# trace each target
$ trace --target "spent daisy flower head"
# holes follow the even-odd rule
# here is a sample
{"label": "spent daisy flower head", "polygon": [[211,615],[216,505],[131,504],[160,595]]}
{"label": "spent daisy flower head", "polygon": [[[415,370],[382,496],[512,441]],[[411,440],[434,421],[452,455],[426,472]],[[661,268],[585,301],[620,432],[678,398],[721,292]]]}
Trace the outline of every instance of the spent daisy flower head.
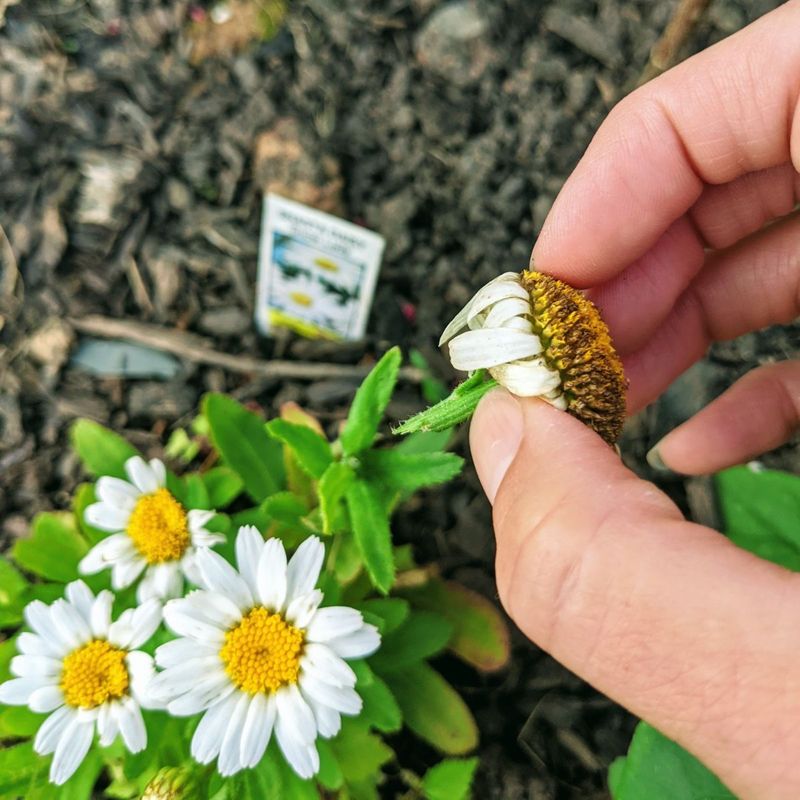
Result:
{"label": "spent daisy flower head", "polygon": [[521,274],[510,272],[501,275],[483,286],[447,326],[439,344],[449,343],[450,360],[456,369],[470,371],[486,369],[496,381],[518,397],[537,396],[570,413],[594,429],[612,445],[619,436],[624,421],[626,382],[621,362],[615,351],[607,328],[595,306],[583,294],[559,280],[532,270],[525,270]]}
{"label": "spent daisy flower head", "polygon": [[136,649],[151,637],[161,621],[161,605],[154,598],[136,608],[125,610],[115,622],[111,621],[113,594],[105,589],[95,596],[82,580],[67,584],[64,597],[49,606],[38,600],[31,602],[24,610],[25,619],[32,632],[22,632],[17,639],[19,654],[12,659],[10,669],[14,678],[0,684],[0,703],[28,706],[34,712],[50,714],[40,727],[34,740],[34,750],[41,755],[54,754],[50,769],[50,782],[62,785],[76,770],[88,752],[96,729],[101,746],[109,746],[119,734],[130,753],[140,752],[146,745],[146,732],[140,708],[152,707],[147,695],[147,688],[154,671],[152,657]]}
{"label": "spent daisy flower head", "polygon": [[85,519],[91,525],[112,534],[95,545],[80,562],[79,569],[82,574],[92,574],[110,568],[112,572],[112,587],[117,591],[126,588],[145,573],[137,588],[137,599],[141,602],[152,597],[163,600],[181,595],[184,576],[195,583],[194,557],[198,547],[209,547],[224,541],[224,536],[210,532],[204,527],[215,514],[211,510],[187,510],[166,487],[166,470],[163,463],[155,458],[146,463],[139,455],[126,460],[125,468],[129,481],[109,476],[99,477],[95,489],[99,501],[86,508]]}
{"label": "spent daisy flower head", "polygon": [[265,541],[253,526],[243,526],[235,542],[238,571],[214,551],[199,550],[197,564],[203,588],[166,604],[164,614],[167,625],[180,637],[157,648],[156,663],[164,669],[153,681],[152,690],[172,714],[180,716],[205,712],[190,744],[193,757],[204,765],[218,758],[217,767],[223,777],[260,762],[273,732],[286,759],[301,778],[309,778],[319,770],[319,757],[315,742],[318,736],[330,738],[340,730],[342,715],[358,715],[363,703],[355,690],[356,676],[344,659],[365,657],[376,651],[381,641],[377,629],[364,621],[359,611],[348,607],[320,607],[323,592],[315,588],[324,558],[324,547],[317,537],[305,539],[288,562],[282,542],[275,538]]}

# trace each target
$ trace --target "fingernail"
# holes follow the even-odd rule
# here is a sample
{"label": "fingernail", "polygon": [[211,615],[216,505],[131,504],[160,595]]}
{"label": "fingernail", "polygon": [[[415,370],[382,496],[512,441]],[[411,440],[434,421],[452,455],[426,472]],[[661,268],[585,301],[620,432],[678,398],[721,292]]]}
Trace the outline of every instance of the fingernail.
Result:
{"label": "fingernail", "polygon": [[646,460],[648,463],[655,471],[663,473],[671,473],[672,471],[664,462],[659,451],[659,442],[648,451],[646,455]]}
{"label": "fingernail", "polygon": [[523,417],[522,410],[516,398],[504,390],[493,390],[480,403],[473,418],[470,434],[470,443],[473,459],[478,476],[489,501],[493,503],[500,485],[519,449],[523,434]]}

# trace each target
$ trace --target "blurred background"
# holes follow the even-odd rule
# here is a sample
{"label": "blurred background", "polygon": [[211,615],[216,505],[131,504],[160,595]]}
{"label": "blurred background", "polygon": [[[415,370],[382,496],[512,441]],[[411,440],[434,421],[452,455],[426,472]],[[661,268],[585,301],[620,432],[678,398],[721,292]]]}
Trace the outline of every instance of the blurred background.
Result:
{"label": "blurred background", "polygon": [[[152,456],[166,452],[179,467],[201,393],[224,390],[271,416],[283,402],[296,401],[334,430],[367,366],[390,345],[399,344],[415,358],[388,413],[395,419],[408,417],[457,379],[435,346],[441,327],[486,279],[527,264],[532,243],[559,188],[611,106],[659,66],[650,59],[678,5],[676,1],[386,0],[235,0],[220,4],[119,0],[0,0],[0,549],[25,534],[33,512],[64,505],[80,475],[65,438],[69,422],[82,415],[112,426]],[[475,795],[482,798],[603,798],[607,764],[626,749],[634,721],[517,635],[513,667],[488,679],[444,658],[442,669],[470,703],[482,729],[481,770]],[[366,339],[342,343],[307,340],[290,333],[262,339],[252,324],[262,194],[271,190],[377,230],[388,241]],[[642,458],[650,445],[752,367],[799,352],[798,327],[786,325],[720,345],[629,425],[621,446],[626,460],[639,473],[660,483],[694,520],[717,524],[709,480],[654,477]],[[459,481],[415,500],[397,516],[397,537],[414,543],[421,560],[437,560],[444,572],[495,599],[490,513],[470,468]],[[672,54],[673,61],[705,48],[779,4],[770,0],[711,0]],[[770,466],[799,471],[798,448],[791,444],[764,459]],[[403,761],[426,760],[421,743],[408,739]],[[461,430],[453,446],[465,452],[466,431]]]}

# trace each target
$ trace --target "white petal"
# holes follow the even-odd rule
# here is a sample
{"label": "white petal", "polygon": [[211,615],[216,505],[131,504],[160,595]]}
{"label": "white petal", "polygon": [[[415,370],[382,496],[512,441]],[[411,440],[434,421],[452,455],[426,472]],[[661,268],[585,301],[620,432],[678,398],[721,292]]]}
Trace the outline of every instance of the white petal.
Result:
{"label": "white petal", "polygon": [[149,466],[158,484],[159,488],[166,486],[167,475],[165,465],[158,459],[151,459],[149,462]]}
{"label": "white petal", "polygon": [[18,677],[39,676],[44,676],[55,677],[59,676],[62,669],[62,661],[51,657],[30,655],[25,654],[15,656],[11,659],[10,666],[10,670],[11,674]]}
{"label": "white petal", "polygon": [[[163,601],[178,597],[182,594],[183,586],[183,579],[180,561],[169,561],[149,567],[148,574],[153,574],[153,589],[155,593],[155,597]],[[149,598],[144,596],[138,599],[142,602]]]}
{"label": "white petal", "polygon": [[74,649],[72,636],[63,634],[53,620],[51,607],[38,600],[34,600],[25,607],[24,612],[25,620],[30,628],[43,639],[58,649],[61,654],[66,654],[69,650]]}
{"label": "white petal", "polygon": [[119,732],[119,727],[120,705],[116,700],[102,704],[98,709],[97,730],[99,737],[100,746],[107,747],[111,745]]}
{"label": "white petal", "polygon": [[95,599],[94,595],[86,584],[81,580],[77,580],[68,584],[65,589],[65,597],[69,602],[81,615],[88,625],[90,622],[91,608]]}
{"label": "white petal", "polygon": [[218,650],[216,646],[201,644],[192,639],[182,638],[176,638],[158,647],[155,654],[156,662],[161,668],[167,668],[181,664],[191,659],[214,655]]}
{"label": "white petal", "polygon": [[300,688],[304,697],[313,699],[320,703],[328,706],[343,714],[356,715],[361,712],[362,704],[361,698],[354,689],[347,687],[336,687],[328,683],[317,680],[311,675],[307,673],[300,678]]}
{"label": "white petal", "polygon": [[254,526],[250,525],[240,527],[236,539],[235,545],[237,566],[242,577],[248,585],[253,598],[258,598],[258,563],[265,544],[264,539]]}
{"label": "white petal", "polygon": [[287,588],[286,605],[290,604],[297,597],[309,594],[314,588],[318,580],[325,553],[324,547],[318,537],[312,536],[303,541],[289,561],[287,569]]}
{"label": "white petal", "polygon": [[240,622],[242,618],[242,613],[238,607],[226,597],[218,593],[204,590],[197,590],[189,593],[183,600],[185,610],[190,611],[199,619],[223,630],[227,630]]}
{"label": "white petal", "polygon": [[535,359],[530,361],[520,361],[499,365],[490,369],[491,376],[512,394],[522,397],[540,396],[561,387],[561,379],[557,371],[549,369],[541,360]]}
{"label": "white petal", "polygon": [[363,624],[363,617],[359,611],[345,606],[334,606],[319,609],[308,626],[306,633],[307,639],[312,642],[327,642],[333,639],[348,635],[360,629]]}
{"label": "white petal", "polygon": [[34,655],[48,657],[58,657],[64,654],[63,648],[52,642],[45,639],[35,633],[25,632],[21,632],[16,641],[17,650],[21,653],[28,655]]}
{"label": "white petal", "polygon": [[92,640],[92,634],[88,623],[78,611],[61,597],[50,606],[50,615],[54,626],[58,628],[63,639],[67,641],[71,647],[76,648]]}
{"label": "white petal", "polygon": [[202,530],[192,534],[192,548],[213,547],[226,541],[226,537],[221,534],[213,533]]}
{"label": "white petal", "polygon": [[376,627],[366,623],[360,630],[346,636],[331,640],[327,644],[335,654],[341,657],[350,659],[367,657],[376,651],[380,646],[380,636]]}
{"label": "white petal", "polygon": [[341,728],[341,715],[334,709],[329,706],[319,703],[311,697],[306,697],[307,701],[313,712],[320,735],[324,738],[330,738],[338,734]]}
{"label": "white petal", "polygon": [[152,468],[153,461],[149,466],[140,456],[134,456],[126,461],[125,466],[125,470],[130,481],[144,494],[150,494],[155,492],[163,485],[163,481],[159,481],[160,476],[156,474]]}
{"label": "white petal", "polygon": [[165,670],[155,676],[151,682],[149,690],[154,697],[166,700],[171,700],[188,692],[212,673],[217,673],[222,665],[218,654],[206,657],[193,659]]}
{"label": "white petal", "polygon": [[276,720],[275,729],[276,736],[281,749],[288,763],[301,778],[309,779],[319,770],[319,757],[315,745],[311,742],[305,742],[297,739],[287,725],[287,721],[282,718],[279,713]]}
{"label": "white petal", "polygon": [[119,591],[128,587],[136,580],[147,565],[146,561],[138,552],[134,551],[131,555],[127,555],[114,563],[112,569],[112,577],[111,579],[112,587],[115,591]]}
{"label": "white petal", "polygon": [[217,764],[217,768],[221,776],[229,776],[242,769],[241,755],[242,734],[249,703],[249,695],[241,693],[232,711],[222,743]]}
{"label": "white petal", "polygon": [[134,649],[139,647],[151,638],[161,622],[162,616],[162,606],[157,599],[152,599],[135,608],[126,610],[120,616],[109,628],[108,639],[112,644],[125,649]]}
{"label": "white petal", "polygon": [[125,533],[116,533],[98,542],[83,558],[79,564],[79,571],[83,574],[93,574],[109,567],[120,559],[133,557],[136,553],[133,543]]}
{"label": "white petal", "polygon": [[130,511],[119,507],[102,502],[98,502],[90,505],[85,509],[84,518],[87,523],[95,528],[105,531],[113,533],[124,531],[127,526],[130,516]]}
{"label": "white petal", "polygon": [[64,704],[64,699],[62,691],[58,684],[55,683],[40,687],[32,693],[29,698],[28,705],[31,710],[38,713],[46,713],[58,708]]}
{"label": "white petal", "polygon": [[265,542],[259,559],[257,575],[258,594],[263,605],[269,609],[277,611],[281,610],[286,599],[287,573],[287,559],[284,547],[281,541],[276,538],[271,538]]}
{"label": "white petal", "polygon": [[204,711],[226,697],[234,691],[235,687],[228,676],[217,661],[216,667],[205,669],[203,678],[192,685],[186,693],[169,702],[167,708],[170,714],[177,716],[190,716]]}
{"label": "white petal", "polygon": [[121,700],[118,721],[121,735],[129,752],[134,753],[140,752],[146,747],[147,737],[145,726],[138,703],[131,696],[126,696]]}
{"label": "white petal", "polygon": [[449,344],[450,359],[453,367],[459,370],[468,371],[491,367],[511,361],[536,355],[542,351],[542,343],[535,333],[505,328],[468,331],[458,335]]}
{"label": "white petal", "polygon": [[493,328],[500,327],[513,318],[530,314],[530,304],[527,298],[523,299],[518,297],[514,297],[501,300],[493,305],[489,310],[482,322],[482,327]]}
{"label": "white petal", "polygon": [[240,760],[243,767],[248,768],[256,766],[263,756],[270,739],[276,716],[276,706],[274,695],[267,696],[262,693],[256,693],[250,700],[242,734]]}
{"label": "white petal", "polygon": [[306,595],[297,596],[291,603],[285,613],[286,619],[297,628],[305,628],[312,621],[323,598],[323,594],[320,590],[316,589]]}
{"label": "white petal", "polygon": [[130,677],[130,693],[140,706],[144,708],[162,708],[164,704],[150,694],[150,685],[155,676],[155,669],[153,657],[141,651],[132,651],[127,654],[125,661]]}
{"label": "white petal", "polygon": [[246,583],[231,565],[221,556],[215,552],[204,548],[197,551],[196,562],[202,577],[204,587],[229,598],[242,610],[250,609],[253,605],[253,598]]}
{"label": "white petal", "polygon": [[95,493],[98,499],[107,506],[116,507],[131,513],[140,494],[139,490],[128,482],[118,478],[109,476],[101,476],[95,486]]}
{"label": "white petal", "polygon": [[226,725],[238,701],[238,694],[234,693],[212,706],[205,714],[198,725],[191,742],[191,754],[200,764],[209,764],[219,753],[226,730]]}
{"label": "white petal", "polygon": [[356,676],[351,667],[324,644],[308,643],[305,648],[301,662],[301,668],[312,673],[318,678],[334,685],[354,687],[356,683]]}
{"label": "white petal", "polygon": [[196,549],[189,547],[186,551],[183,556],[180,563],[182,571],[186,579],[195,586],[200,586],[202,582],[202,577],[196,563]]}
{"label": "white petal", "polygon": [[225,631],[199,618],[196,611],[183,600],[171,600],[164,606],[163,615],[167,626],[176,634],[194,639],[205,645],[211,645],[219,647],[223,644]]}
{"label": "white petal", "polygon": [[54,751],[61,736],[65,728],[76,712],[72,709],[66,706],[62,706],[47,717],[37,731],[33,746],[35,751],[41,755],[49,755]]}
{"label": "white petal", "polygon": [[102,590],[95,599],[90,614],[90,626],[94,637],[99,638],[106,638],[108,633],[111,622],[111,612],[113,601],[113,594],[107,590]]}
{"label": "white petal", "polygon": [[[215,516],[216,512],[212,510],[196,509],[192,509],[188,511],[187,518],[188,527],[192,538],[192,545],[199,546],[202,542],[196,541],[195,537],[203,537],[203,535],[210,535],[204,526]],[[225,537],[219,534],[213,534],[224,540]]]}
{"label": "white petal", "polygon": [[74,714],[64,729],[57,743],[50,769],[50,781],[57,785],[61,785],[73,774],[85,757],[91,745],[95,727],[93,721],[88,721],[80,714]]}
{"label": "white petal", "polygon": [[282,720],[287,729],[297,740],[308,743],[316,737],[316,727],[312,711],[295,684],[289,684],[275,692],[278,719]]}
{"label": "white petal", "polygon": [[49,679],[43,676],[33,676],[35,677],[15,678],[0,684],[0,703],[8,705],[26,705],[32,693],[44,686],[49,685]]}

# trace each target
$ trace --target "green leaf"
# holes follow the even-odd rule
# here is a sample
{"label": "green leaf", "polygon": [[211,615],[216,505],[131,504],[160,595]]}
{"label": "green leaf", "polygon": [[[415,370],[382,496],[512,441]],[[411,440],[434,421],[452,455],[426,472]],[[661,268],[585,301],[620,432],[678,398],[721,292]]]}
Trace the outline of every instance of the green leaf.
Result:
{"label": "green leaf", "polygon": [[422,788],[424,796],[429,800],[467,800],[471,795],[470,791],[473,777],[478,765],[478,759],[473,757],[468,759],[447,759],[434,766],[425,773],[422,780]]}
{"label": "green leaf", "polygon": [[210,508],[217,509],[223,509],[237,498],[243,489],[243,481],[230,467],[220,466],[211,469],[201,475],[204,484],[208,494]]}
{"label": "green leaf", "polygon": [[12,556],[18,565],[29,571],[53,581],[68,582],[79,577],[77,569],[79,561],[89,549],[86,541],[77,530],[74,515],[68,512],[48,512],[37,515],[33,520],[31,537],[17,541],[12,550]]}
{"label": "green leaf", "polygon": [[441,615],[430,612],[416,612],[412,611],[408,619],[394,631],[384,637],[380,649],[370,660],[372,667],[382,673],[405,669],[409,665],[431,657],[445,648],[453,632],[453,626]]}
{"label": "green leaf", "polygon": [[421,738],[447,755],[465,755],[478,745],[478,730],[471,712],[457,692],[434,670],[423,662],[408,666],[403,670],[386,674],[386,681],[398,701],[406,726]]}
{"label": "green leaf", "polygon": [[463,466],[464,460],[456,454],[443,452],[410,454],[391,449],[366,452],[361,459],[361,475],[372,481],[377,481],[391,490],[409,493],[423,487],[439,484],[447,481],[458,475]]}
{"label": "green leaf", "polygon": [[0,682],[3,682],[12,677],[10,673],[9,666],[12,659],[17,653],[16,642],[16,638],[11,638],[0,643]]}
{"label": "green leaf", "polygon": [[293,494],[289,492],[280,492],[273,495],[261,504],[260,509],[270,520],[274,520],[289,525],[299,524],[300,520],[309,512],[305,504]]}
{"label": "green leaf", "polygon": [[397,452],[401,452],[405,454],[412,454],[441,452],[446,450],[450,441],[453,436],[453,428],[436,431],[422,431],[410,434],[395,445],[393,449]]}
{"label": "green leaf", "polygon": [[186,507],[190,509],[208,509],[213,508],[210,503],[209,495],[204,482],[199,474],[190,473],[183,477],[184,489],[183,501]]}
{"label": "green leaf", "polygon": [[317,779],[324,788],[333,791],[340,789],[344,781],[344,777],[335,755],[329,741],[319,738],[316,743],[320,758],[320,768]]}
{"label": "green leaf", "polygon": [[231,398],[221,394],[207,394],[203,401],[203,412],[209,423],[211,439],[227,465],[239,475],[247,492],[255,502],[260,502],[281,489],[284,482],[283,454],[280,443],[267,434],[262,419]]}
{"label": "green leaf", "polygon": [[46,782],[49,759],[42,758],[33,751],[31,742],[25,742],[10,747],[0,748],[0,797],[27,797],[32,790]]}
{"label": "green leaf", "polygon": [[369,732],[368,727],[361,719],[343,718],[341,732],[329,743],[347,783],[363,781],[367,779],[375,779],[382,765],[392,759],[394,753],[379,737]]}
{"label": "green leaf", "polygon": [[323,528],[323,532],[327,534],[335,533],[346,525],[343,502],[347,491],[355,478],[355,472],[349,465],[343,462],[333,462],[327,468],[318,482],[317,489]]}
{"label": "green leaf", "polygon": [[[337,548],[333,568],[337,581],[343,586],[352,584],[359,576],[363,576],[362,567],[362,558],[360,550],[353,535],[347,531],[338,534],[333,546]],[[368,583],[365,594],[370,591],[370,584]]]}
{"label": "green leaf", "polygon": [[416,349],[412,349],[409,353],[409,360],[411,365],[423,371],[424,375],[420,385],[424,399],[430,404],[434,404],[444,399],[448,394],[447,386],[440,380],[433,377],[430,366],[422,353]]}
{"label": "green leaf", "polygon": [[382,623],[379,627],[381,634],[385,634],[397,629],[408,617],[411,608],[407,600],[393,597],[366,600],[355,606],[360,610],[371,614],[379,618]]}
{"label": "green leaf", "polygon": [[28,582],[15,568],[11,563],[2,556],[0,556],[0,608],[15,605],[28,586]]}
{"label": "green leaf", "polygon": [[410,600],[415,607],[437,612],[445,617],[453,626],[453,634],[448,647],[461,658],[481,671],[492,671],[504,667],[510,659],[510,633],[504,617],[496,605],[481,595],[453,581],[444,581],[440,579],[432,579],[424,585],[403,590],[402,595]]}
{"label": "green leaf", "polygon": [[737,545],[765,559],[781,565],[793,571],[800,571],[800,477],[784,472],[767,470],[755,471],[745,465],[725,470],[715,476],[716,485],[726,534]]}
{"label": "green leaf", "polygon": [[320,478],[331,463],[333,458],[330,445],[326,439],[307,426],[289,422],[283,419],[275,419],[266,424],[266,431],[272,436],[287,445],[294,455],[302,469],[313,478]]}
{"label": "green leaf", "polygon": [[96,498],[94,484],[88,483],[82,483],[77,488],[73,500],[72,506],[79,529],[87,539],[92,546],[109,535],[109,533],[91,525],[85,520],[85,511],[88,506],[96,502]]}
{"label": "green leaf", "polygon": [[107,475],[127,480],[124,465],[128,459],[138,454],[137,450],[122,437],[99,424],[87,419],[79,419],[73,425],[70,432],[70,437],[72,445],[88,472],[96,476]]}
{"label": "green leaf", "polygon": [[345,426],[340,437],[344,454],[348,456],[358,454],[370,447],[375,437],[380,421],[394,389],[401,362],[401,354],[399,348],[395,347],[385,353],[369,374],[356,392]]}
{"label": "green leaf", "polygon": [[0,739],[27,737],[32,736],[38,729],[44,719],[43,715],[32,712],[25,706],[13,707],[0,707]]}
{"label": "green leaf", "polygon": [[616,762],[612,770],[612,796],[614,800],[653,800],[657,798],[668,798],[672,800],[736,800],[735,796],[720,782],[718,778],[689,753],[644,722],[640,722],[635,731],[628,754],[625,758]]}
{"label": "green leaf", "polygon": [[355,540],[362,555],[367,572],[374,586],[383,594],[387,594],[394,582],[395,574],[390,530],[386,513],[371,486],[362,481],[358,480],[351,484],[346,494]]}
{"label": "green leaf", "polygon": [[[93,790],[98,777],[103,767],[103,761],[99,752],[93,748],[87,755],[76,771],[65,784],[58,788],[58,800],[90,800],[94,795]],[[52,787],[46,787],[47,794],[42,794],[42,800],[52,798]]]}
{"label": "green leaf", "polygon": [[362,721],[384,733],[393,733],[399,731],[402,725],[402,714],[396,700],[385,682],[373,672],[365,661],[350,662],[357,677],[357,683],[356,688],[363,701],[363,707],[359,717]]}

